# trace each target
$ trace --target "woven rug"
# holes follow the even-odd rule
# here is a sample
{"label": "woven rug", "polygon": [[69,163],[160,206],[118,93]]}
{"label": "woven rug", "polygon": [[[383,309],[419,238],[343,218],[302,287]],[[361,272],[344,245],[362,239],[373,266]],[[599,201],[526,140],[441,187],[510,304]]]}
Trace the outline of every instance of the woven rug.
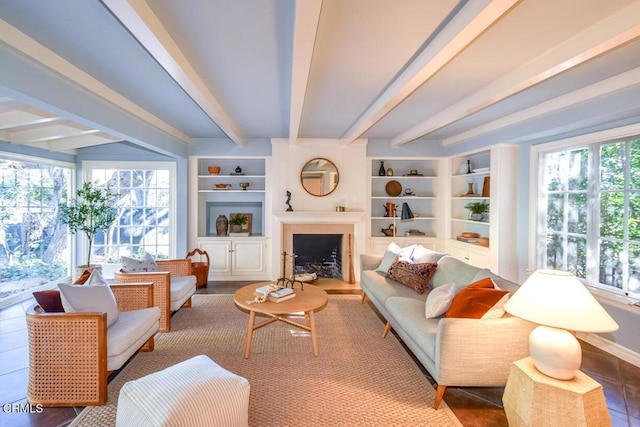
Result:
{"label": "woven rug", "polygon": [[172,319],[172,332],[157,334],[154,352],[138,353],[110,383],[107,405],[99,407],[87,407],[74,422],[72,426],[114,426],[119,389],[125,383],[203,353],[226,369],[248,379],[251,387],[249,420],[251,426],[456,426],[461,425],[444,403],[439,411],[433,410],[434,389],[411,357],[392,334],[382,339],[383,323],[367,304],[361,304],[359,295],[330,295],[327,307],[316,314],[320,356],[313,357],[310,333],[279,321],[254,331],[250,359],[243,358],[248,315],[235,306],[231,295],[194,295],[192,308],[182,308]]}

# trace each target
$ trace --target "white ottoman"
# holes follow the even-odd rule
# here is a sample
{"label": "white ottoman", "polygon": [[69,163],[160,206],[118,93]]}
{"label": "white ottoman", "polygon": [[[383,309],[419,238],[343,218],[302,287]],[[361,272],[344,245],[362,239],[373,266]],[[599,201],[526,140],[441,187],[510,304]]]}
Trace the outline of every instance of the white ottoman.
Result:
{"label": "white ottoman", "polygon": [[125,383],[119,394],[116,421],[116,426],[122,427],[127,426],[137,427],[146,426],[247,426],[250,388],[249,381],[222,368],[206,356],[200,355],[150,375]]}

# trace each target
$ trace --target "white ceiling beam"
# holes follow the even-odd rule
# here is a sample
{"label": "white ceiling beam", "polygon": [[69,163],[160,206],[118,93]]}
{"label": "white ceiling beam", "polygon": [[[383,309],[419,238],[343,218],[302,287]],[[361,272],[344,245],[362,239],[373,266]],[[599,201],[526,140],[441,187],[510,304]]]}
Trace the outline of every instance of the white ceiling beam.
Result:
{"label": "white ceiling beam", "polygon": [[298,137],[299,129],[301,120],[313,53],[317,32],[322,4],[322,0],[297,0],[295,10],[294,41],[292,60],[292,71],[291,90],[289,136],[289,143],[295,143]]}
{"label": "white ceiling beam", "polygon": [[147,111],[85,72],[29,37],[0,18],[0,43],[1,43],[35,61],[39,64],[80,86],[90,92],[102,98],[121,109],[127,112],[185,143],[189,143],[190,139],[187,135]]}
{"label": "white ceiling beam", "polygon": [[[399,146],[431,133],[527,89],[614,50],[640,37],[640,25],[629,25],[629,19],[640,13],[640,7],[636,3],[627,8],[579,34],[565,43],[567,51],[560,46],[537,58],[526,65],[500,78],[459,102],[450,106],[400,134],[392,139],[392,146]],[[597,40],[593,37],[597,37],[602,41],[597,44],[589,43],[588,48],[580,48],[576,46],[582,40]],[[557,57],[559,52],[571,51],[576,52],[572,57]]]}
{"label": "white ceiling beam", "polygon": [[464,7],[442,31],[388,87],[351,127],[343,136],[346,143],[351,143],[373,126],[408,97],[424,83],[432,77],[454,58],[465,49],[478,37],[496,22],[520,0],[492,0],[471,2]]}
{"label": "white ceiling beam", "polygon": [[639,67],[566,94],[552,99],[529,108],[504,116],[499,119],[492,121],[452,136],[443,140],[443,145],[453,145],[490,132],[494,132],[504,128],[574,106],[625,89],[640,85],[640,67]]}
{"label": "white ceiling beam", "polygon": [[54,125],[52,126],[48,126],[12,132],[8,132],[10,135],[10,142],[18,144],[28,144],[65,138],[98,133],[101,131],[93,129],[86,130],[64,125]]}
{"label": "white ceiling beam", "polygon": [[231,140],[237,144],[241,144],[245,142],[238,127],[202,80],[168,32],[144,0],[103,0],[103,4],[109,8],[114,15],[122,24],[155,59],[176,82],[200,107]]}
{"label": "white ceiling beam", "polygon": [[0,113],[0,130],[3,130],[21,127],[35,126],[50,123],[65,121],[66,119],[61,117],[49,116],[49,117],[21,110],[14,110],[3,113]]}
{"label": "white ceiling beam", "polygon": [[121,140],[115,137],[101,133],[99,134],[93,134],[70,137],[71,138],[64,138],[51,141],[47,141],[48,149],[52,151],[66,151],[111,143],[117,141]]}

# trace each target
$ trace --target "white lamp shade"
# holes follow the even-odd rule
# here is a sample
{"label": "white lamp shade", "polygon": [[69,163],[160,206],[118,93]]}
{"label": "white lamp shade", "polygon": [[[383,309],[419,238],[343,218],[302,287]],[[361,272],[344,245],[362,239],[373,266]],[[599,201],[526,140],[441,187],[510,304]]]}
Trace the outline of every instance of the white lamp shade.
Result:
{"label": "white lamp shade", "polygon": [[618,329],[618,325],[597,301],[576,276],[568,272],[553,270],[537,270],[525,281],[504,306],[505,310],[513,315],[538,324],[580,332],[592,332],[597,333],[614,331]]}

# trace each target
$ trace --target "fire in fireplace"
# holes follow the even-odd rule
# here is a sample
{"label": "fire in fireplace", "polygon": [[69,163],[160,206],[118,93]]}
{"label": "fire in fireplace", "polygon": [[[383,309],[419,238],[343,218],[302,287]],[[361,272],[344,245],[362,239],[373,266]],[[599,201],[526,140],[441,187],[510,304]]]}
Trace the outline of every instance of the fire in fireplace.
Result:
{"label": "fire in fireplace", "polygon": [[314,273],[320,278],[342,278],[342,240],[343,236],[340,234],[293,234],[293,252],[295,255],[294,268],[294,274]]}

